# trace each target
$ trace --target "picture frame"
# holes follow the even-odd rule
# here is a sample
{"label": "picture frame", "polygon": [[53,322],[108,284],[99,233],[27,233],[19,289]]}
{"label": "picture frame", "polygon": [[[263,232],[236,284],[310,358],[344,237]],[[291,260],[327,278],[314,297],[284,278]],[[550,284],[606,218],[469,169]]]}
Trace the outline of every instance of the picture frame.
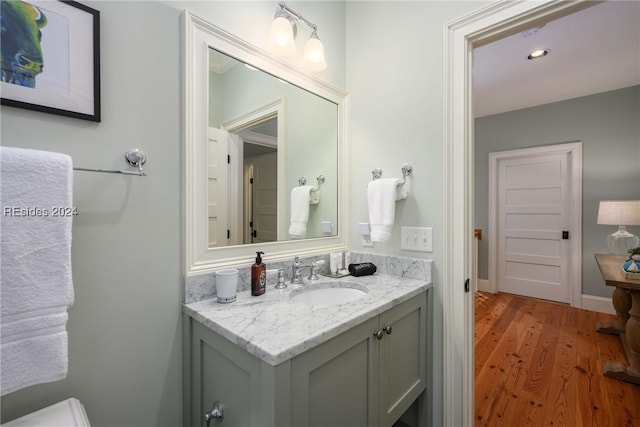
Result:
{"label": "picture frame", "polygon": [[100,93],[100,44],[99,11],[74,1],[62,0],[56,1],[22,0],[4,2],[1,11],[3,24],[1,76],[0,81],[1,104],[9,106],[97,122],[101,122]]}

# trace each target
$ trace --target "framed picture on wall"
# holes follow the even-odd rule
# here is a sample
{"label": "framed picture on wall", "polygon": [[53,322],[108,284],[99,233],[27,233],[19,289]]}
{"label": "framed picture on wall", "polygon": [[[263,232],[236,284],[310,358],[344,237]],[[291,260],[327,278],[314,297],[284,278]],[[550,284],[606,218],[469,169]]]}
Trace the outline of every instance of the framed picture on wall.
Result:
{"label": "framed picture on wall", "polygon": [[1,104],[97,122],[101,121],[100,102],[100,48],[99,11],[73,1],[3,0],[0,11],[2,30],[0,84]]}

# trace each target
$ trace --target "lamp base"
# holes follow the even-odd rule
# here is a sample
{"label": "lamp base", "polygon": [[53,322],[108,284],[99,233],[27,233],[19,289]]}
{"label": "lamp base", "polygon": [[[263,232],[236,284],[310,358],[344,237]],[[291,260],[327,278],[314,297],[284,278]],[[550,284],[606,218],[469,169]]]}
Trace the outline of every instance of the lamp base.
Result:
{"label": "lamp base", "polygon": [[624,255],[628,255],[628,250],[640,246],[640,238],[626,231],[625,226],[619,226],[619,229],[615,233],[611,234],[607,237],[607,243],[610,254]]}

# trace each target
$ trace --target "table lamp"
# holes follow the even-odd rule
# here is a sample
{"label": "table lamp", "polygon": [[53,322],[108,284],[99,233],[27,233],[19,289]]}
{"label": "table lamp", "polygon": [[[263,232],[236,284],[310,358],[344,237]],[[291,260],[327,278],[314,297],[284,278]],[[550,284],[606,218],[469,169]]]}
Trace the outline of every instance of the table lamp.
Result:
{"label": "table lamp", "polygon": [[626,225],[640,225],[640,200],[621,200],[619,201],[600,201],[597,222],[597,224],[606,225],[618,225],[618,230],[607,237],[607,243],[609,252],[613,254],[627,255],[627,250],[640,246],[640,239],[626,230]]}

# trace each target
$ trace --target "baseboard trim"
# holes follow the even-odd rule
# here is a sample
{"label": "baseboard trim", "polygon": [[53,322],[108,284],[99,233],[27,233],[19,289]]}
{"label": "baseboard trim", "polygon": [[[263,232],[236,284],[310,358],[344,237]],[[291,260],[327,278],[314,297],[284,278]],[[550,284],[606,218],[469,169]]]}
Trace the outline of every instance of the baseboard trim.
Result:
{"label": "baseboard trim", "polygon": [[477,291],[490,292],[492,291],[489,288],[489,281],[486,279],[477,279]]}
{"label": "baseboard trim", "polygon": [[[581,309],[616,315],[611,298],[604,297],[584,294],[581,294]],[[486,279],[477,279],[477,291],[488,292],[493,292],[489,287],[489,281]]]}
{"label": "baseboard trim", "polygon": [[611,298],[589,295],[582,294],[582,309],[604,313],[609,314],[616,314],[614,307],[613,307]]}

